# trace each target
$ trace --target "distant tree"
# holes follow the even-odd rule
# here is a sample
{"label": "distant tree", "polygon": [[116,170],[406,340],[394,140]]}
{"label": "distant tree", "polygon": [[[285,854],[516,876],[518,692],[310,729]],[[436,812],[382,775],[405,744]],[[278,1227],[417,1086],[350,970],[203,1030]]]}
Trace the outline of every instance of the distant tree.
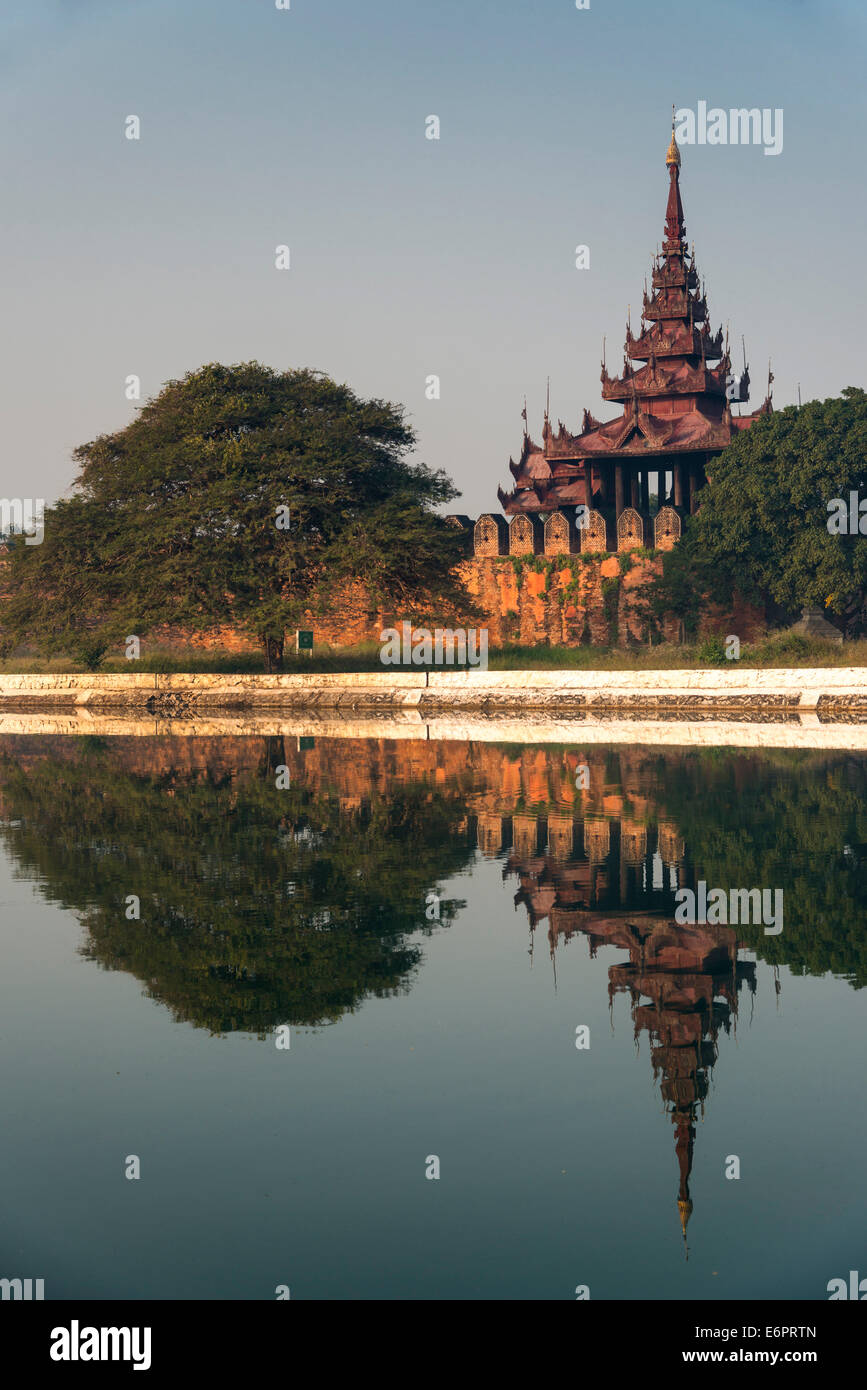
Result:
{"label": "distant tree", "polygon": [[759,419],[710,465],[711,480],[701,493],[699,513],[688,519],[681,544],[666,556],[656,604],[693,620],[703,599],[729,600],[736,589],[750,601],[776,606],[795,616],[804,604],[820,604],[853,634],[867,626],[867,513],[864,517],[865,534],[836,534],[829,531],[830,504],[855,492],[867,503],[867,395],[859,388],[847,388],[840,397],[788,408]]}
{"label": "distant tree", "polygon": [[125,637],[167,623],[201,629],[227,624],[245,627],[261,642],[267,670],[281,668],[285,630],[300,621],[305,611],[323,612],[337,584],[354,577],[363,578],[374,605],[395,604],[409,616],[438,609],[449,615],[471,611],[470,599],[452,571],[462,554],[462,538],[433,508],[459,495],[444,473],[407,460],[416,439],[399,406],[358,397],[351,389],[309,369],[280,373],[252,361],[232,368],[213,363],[167,384],[126,428],[79,447],[74,455],[80,467],[73,495],[46,512],[44,542],[30,547],[17,537],[11,547],[7,598],[0,615],[5,647],[27,640],[48,651],[74,651],[91,665]]}

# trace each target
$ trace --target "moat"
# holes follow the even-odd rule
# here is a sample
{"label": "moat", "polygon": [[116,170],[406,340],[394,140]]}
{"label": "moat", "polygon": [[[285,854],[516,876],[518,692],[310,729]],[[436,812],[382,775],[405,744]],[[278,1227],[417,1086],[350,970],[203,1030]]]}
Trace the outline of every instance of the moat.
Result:
{"label": "moat", "polygon": [[[867,1016],[867,751],[844,746],[683,746],[621,741],[518,742],[514,730],[468,740],[385,726],[368,737],[323,733],[195,736],[0,734],[0,827],[3,851],[0,1015],[9,1067],[3,1073],[5,1241],[0,1276],[44,1279],[45,1299],[257,1299],[395,1299],[566,1299],[587,1288],[592,1299],[828,1299],[828,1282],[863,1267],[865,1117],[861,1101]],[[676,920],[677,902],[703,885],[781,893],[786,908],[779,932],[757,921]]]}

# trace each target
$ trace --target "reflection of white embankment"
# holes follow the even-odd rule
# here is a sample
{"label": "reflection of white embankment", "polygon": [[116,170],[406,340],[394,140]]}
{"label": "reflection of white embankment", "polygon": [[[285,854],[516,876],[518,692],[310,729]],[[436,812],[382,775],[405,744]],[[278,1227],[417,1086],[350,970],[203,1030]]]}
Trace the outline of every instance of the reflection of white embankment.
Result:
{"label": "reflection of white embankment", "polygon": [[867,749],[867,670],[860,668],[709,670],[619,672],[587,671],[462,672],[257,675],[0,675],[0,733],[64,733],[224,735],[275,734],[350,737],[432,738],[513,742],[657,743],[672,746],[740,746]]}

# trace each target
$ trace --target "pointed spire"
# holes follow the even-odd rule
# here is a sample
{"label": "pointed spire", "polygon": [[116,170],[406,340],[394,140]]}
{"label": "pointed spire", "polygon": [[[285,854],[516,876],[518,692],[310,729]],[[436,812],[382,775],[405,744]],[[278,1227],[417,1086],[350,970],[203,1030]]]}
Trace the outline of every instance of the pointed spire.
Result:
{"label": "pointed spire", "polygon": [[688,1260],[689,1249],[687,1239],[687,1226],[693,1210],[693,1205],[690,1199],[688,1198],[679,1198],[677,1204],[681,1227],[685,1253],[685,1258]]}
{"label": "pointed spire", "polygon": [[666,158],[666,164],[669,170],[670,184],[666,213],[665,231],[666,239],[665,245],[668,250],[676,249],[671,243],[678,243],[685,252],[685,226],[679,188],[679,176],[681,159],[674,135],[674,108],[672,108],[672,132],[671,141]]}

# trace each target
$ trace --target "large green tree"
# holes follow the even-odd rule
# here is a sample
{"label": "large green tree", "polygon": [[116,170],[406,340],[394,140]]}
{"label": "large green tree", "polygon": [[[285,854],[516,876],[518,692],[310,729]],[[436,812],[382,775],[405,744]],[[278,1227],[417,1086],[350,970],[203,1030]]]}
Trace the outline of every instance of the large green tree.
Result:
{"label": "large green tree", "polygon": [[704,596],[727,601],[735,589],[751,600],[795,617],[804,604],[820,604],[854,635],[867,627],[867,535],[828,531],[838,507],[828,511],[835,498],[848,502],[852,491],[867,503],[867,396],[862,389],[846,388],[842,396],[787,409],[760,418],[710,465],[711,480],[700,494],[700,511],[688,520],[682,544],[666,557],[660,604],[693,619]]}
{"label": "large green tree", "polygon": [[337,587],[351,578],[363,578],[373,606],[416,616],[437,611],[454,618],[471,610],[468,596],[452,572],[462,553],[462,537],[433,509],[458,495],[445,474],[408,459],[416,440],[400,406],[359,397],[348,387],[310,370],[278,372],[254,362],[231,367],[212,364],[166,384],[127,427],[76,449],[79,470],[73,494],[47,511],[42,545],[13,544],[8,593],[0,618],[6,647],[27,640],[48,651],[74,651],[93,665],[108,647],[167,622],[202,630],[227,623],[247,629],[261,641],[268,670],[281,666],[284,632],[307,612],[324,613]]}

